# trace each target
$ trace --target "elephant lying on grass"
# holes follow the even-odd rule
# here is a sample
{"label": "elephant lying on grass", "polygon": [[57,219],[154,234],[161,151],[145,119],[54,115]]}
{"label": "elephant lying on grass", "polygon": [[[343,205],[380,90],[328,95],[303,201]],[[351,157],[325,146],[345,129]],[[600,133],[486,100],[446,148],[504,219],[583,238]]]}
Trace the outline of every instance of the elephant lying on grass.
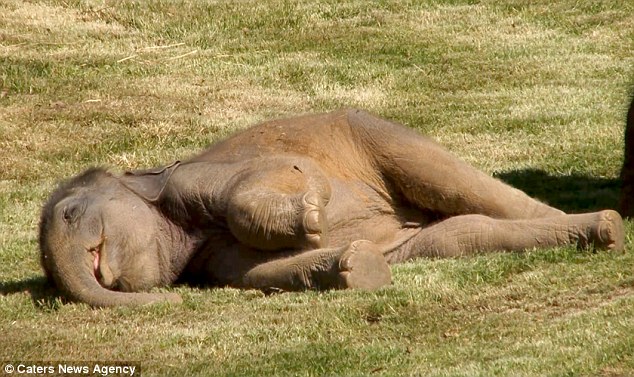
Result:
{"label": "elephant lying on grass", "polygon": [[179,282],[261,289],[302,290],[309,289],[378,288],[391,282],[390,264],[422,257],[451,257],[489,251],[519,251],[529,248],[572,244],[611,250],[623,250],[624,236],[622,218],[614,211],[569,215],[548,206],[460,161],[434,142],[409,129],[361,111],[353,110],[265,122],[215,144],[195,158],[157,169],[129,172],[118,177],[102,169],[91,169],[61,185],[44,205],[40,227],[41,262],[48,278],[71,298],[95,306],[136,305],[164,301],[180,302],[177,294],[142,292],[154,287]]}

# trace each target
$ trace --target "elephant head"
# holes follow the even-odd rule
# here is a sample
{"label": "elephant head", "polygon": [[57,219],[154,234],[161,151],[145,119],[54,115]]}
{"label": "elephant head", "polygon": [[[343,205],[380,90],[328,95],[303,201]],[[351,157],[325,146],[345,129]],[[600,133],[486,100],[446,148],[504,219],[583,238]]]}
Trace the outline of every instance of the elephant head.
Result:
{"label": "elephant head", "polygon": [[117,177],[103,169],[93,168],[62,184],[51,196],[42,211],[39,239],[42,266],[50,282],[72,299],[98,307],[121,305],[140,305],[163,301],[180,302],[180,296],[172,293],[153,293],[141,292],[156,286],[170,283],[170,259],[165,232],[165,219],[147,198],[157,196],[171,173],[170,167],[154,173]]}

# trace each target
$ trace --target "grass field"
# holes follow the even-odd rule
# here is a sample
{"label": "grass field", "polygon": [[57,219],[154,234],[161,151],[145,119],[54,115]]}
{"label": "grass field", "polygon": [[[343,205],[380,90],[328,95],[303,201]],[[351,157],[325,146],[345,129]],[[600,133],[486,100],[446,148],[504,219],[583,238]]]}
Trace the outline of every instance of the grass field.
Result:
{"label": "grass field", "polygon": [[40,206],[58,181],[93,165],[106,165],[117,171],[157,165],[187,157],[228,134],[264,119],[357,106],[430,134],[463,159],[549,203],[570,212],[614,208],[618,192],[618,174],[622,159],[622,135],[628,98],[634,83],[634,3],[626,1],[561,0],[557,1],[482,0],[412,1],[169,0],[151,1],[95,0],[0,1],[0,362],[16,364],[120,362],[137,364],[145,375],[241,375],[320,376],[324,375],[525,376],[634,376],[634,225],[628,221],[626,253],[610,254],[564,248],[446,260],[422,260],[394,267],[394,285],[372,293],[344,291],[294,293],[265,296],[259,292],[222,289],[169,288],[184,295],[184,305],[96,310],[83,305],[63,303],[47,288],[38,262],[37,229]]}

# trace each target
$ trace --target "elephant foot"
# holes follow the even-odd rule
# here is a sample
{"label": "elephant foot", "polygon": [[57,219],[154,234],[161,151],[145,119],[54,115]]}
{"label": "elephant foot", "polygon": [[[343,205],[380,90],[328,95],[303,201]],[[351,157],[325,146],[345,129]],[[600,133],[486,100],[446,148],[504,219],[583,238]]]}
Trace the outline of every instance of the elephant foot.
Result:
{"label": "elephant foot", "polygon": [[588,241],[593,244],[597,250],[622,251],[624,248],[624,240],[625,236],[623,220],[622,219],[618,212],[611,210],[605,210],[596,213],[596,222],[589,228],[588,235]]}
{"label": "elephant foot", "polygon": [[302,224],[307,244],[312,249],[316,249],[325,246],[327,243],[327,225],[323,201],[319,194],[313,191],[309,191],[303,196],[301,201],[303,206],[302,217]]}
{"label": "elephant foot", "polygon": [[344,252],[339,261],[339,275],[341,288],[352,288],[364,290],[374,290],[391,283],[391,271],[384,257],[380,252],[375,244],[369,241],[362,240],[352,242],[348,249]]}

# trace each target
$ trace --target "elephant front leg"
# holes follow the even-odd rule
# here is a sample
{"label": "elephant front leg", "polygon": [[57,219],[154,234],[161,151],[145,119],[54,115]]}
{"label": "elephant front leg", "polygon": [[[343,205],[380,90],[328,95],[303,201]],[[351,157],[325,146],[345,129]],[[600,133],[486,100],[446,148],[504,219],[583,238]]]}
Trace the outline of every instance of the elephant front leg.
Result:
{"label": "elephant front leg", "polygon": [[328,230],[324,199],[315,191],[293,194],[282,193],[270,190],[265,187],[258,188],[237,194],[233,197],[229,206],[228,225],[235,237],[245,244],[255,248],[266,250],[277,250],[286,248],[303,249],[313,249],[321,247],[327,244]]}
{"label": "elephant front leg", "polygon": [[325,208],[330,197],[330,185],[320,169],[307,159],[289,157],[264,159],[253,169],[245,174],[232,189],[229,197],[227,211],[227,223],[234,236],[243,243],[257,249],[268,250],[295,249],[308,250],[327,246],[328,230]]}
{"label": "elephant front leg", "polygon": [[391,283],[391,271],[384,257],[375,244],[369,241],[360,240],[353,242],[345,247],[313,250],[287,257],[283,257],[261,263],[249,269],[233,284],[243,288],[268,289],[278,289],[286,291],[298,291],[310,289],[316,289],[320,290],[354,288],[358,289],[371,290],[377,289]]}
{"label": "elephant front leg", "polygon": [[510,220],[496,219],[481,215],[472,215],[456,216],[424,229],[417,235],[397,249],[385,256],[390,264],[419,257],[452,257],[490,251],[522,251],[528,249],[561,246],[575,244],[581,248],[593,247],[598,250],[606,250],[621,251],[624,246],[624,232],[623,221],[617,212],[609,210],[592,213],[556,216],[547,218],[520,220]]}

